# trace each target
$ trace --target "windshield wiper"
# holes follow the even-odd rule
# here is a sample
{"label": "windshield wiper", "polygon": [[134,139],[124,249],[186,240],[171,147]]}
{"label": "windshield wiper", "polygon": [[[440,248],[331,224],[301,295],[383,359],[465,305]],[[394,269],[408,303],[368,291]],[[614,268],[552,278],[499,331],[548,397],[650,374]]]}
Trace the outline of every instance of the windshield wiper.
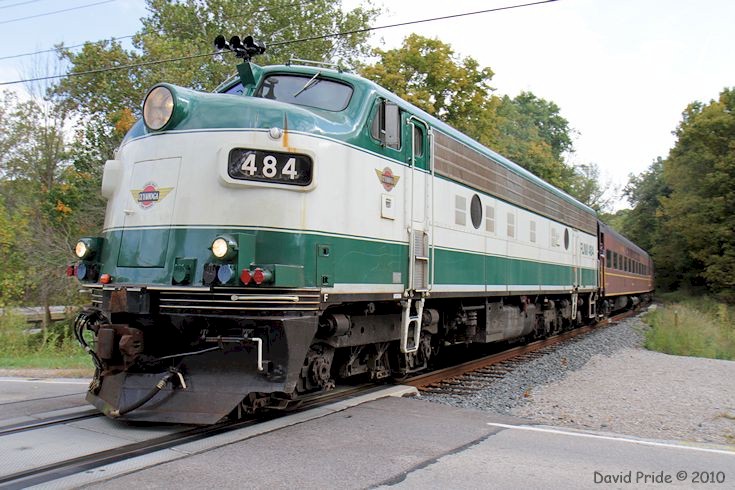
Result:
{"label": "windshield wiper", "polygon": [[295,98],[309,88],[314,85],[317,80],[317,77],[322,73],[319,71],[308,81],[306,83],[302,88],[295,93],[291,96]]}

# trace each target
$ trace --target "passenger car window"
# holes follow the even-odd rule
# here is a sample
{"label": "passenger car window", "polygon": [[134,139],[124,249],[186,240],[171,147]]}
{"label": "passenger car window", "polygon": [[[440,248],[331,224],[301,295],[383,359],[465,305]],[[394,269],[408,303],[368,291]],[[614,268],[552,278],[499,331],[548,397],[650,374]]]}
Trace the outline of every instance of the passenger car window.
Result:
{"label": "passenger car window", "polygon": [[254,95],[255,96],[287,103],[338,112],[346,108],[351,98],[353,90],[350,86],[336,81],[320,78],[320,73],[312,76],[302,75],[273,75],[266,77]]}

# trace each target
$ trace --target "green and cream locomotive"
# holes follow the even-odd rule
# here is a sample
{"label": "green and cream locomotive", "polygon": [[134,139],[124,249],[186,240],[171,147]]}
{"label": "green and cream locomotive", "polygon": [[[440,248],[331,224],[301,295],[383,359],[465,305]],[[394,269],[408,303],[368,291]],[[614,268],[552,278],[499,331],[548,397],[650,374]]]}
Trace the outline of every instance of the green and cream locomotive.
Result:
{"label": "green and cream locomotive", "polygon": [[360,375],[374,379],[403,375],[426,368],[440,347],[453,344],[484,343],[544,336],[595,317],[598,300],[598,223],[594,211],[506,159],[366,79],[321,65],[256,66],[248,58],[263,47],[249,39],[232,43],[245,60],[238,67],[238,75],[209,94],[166,84],[156,85],[145,98],[142,115],[104,169],[102,193],[108,201],[103,233],[79,240],[75,273],[91,295],[91,305],[77,318],[77,336],[93,357],[97,369],[87,399],[107,415],[131,419],[212,424],[234,411],[249,412],[263,406],[289,407],[307,394],[329,389],[341,380]]}

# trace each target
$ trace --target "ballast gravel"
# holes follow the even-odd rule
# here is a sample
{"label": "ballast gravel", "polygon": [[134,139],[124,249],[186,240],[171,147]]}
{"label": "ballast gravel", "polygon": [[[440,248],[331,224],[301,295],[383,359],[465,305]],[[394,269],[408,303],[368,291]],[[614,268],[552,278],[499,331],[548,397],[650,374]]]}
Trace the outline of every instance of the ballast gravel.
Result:
{"label": "ballast gravel", "polygon": [[477,409],[524,418],[543,424],[590,429],[648,438],[691,441],[735,445],[735,362],[668,355],[646,350],[642,347],[646,326],[638,316],[594,332],[516,367],[511,372],[471,395],[422,394],[423,399],[459,407]]}

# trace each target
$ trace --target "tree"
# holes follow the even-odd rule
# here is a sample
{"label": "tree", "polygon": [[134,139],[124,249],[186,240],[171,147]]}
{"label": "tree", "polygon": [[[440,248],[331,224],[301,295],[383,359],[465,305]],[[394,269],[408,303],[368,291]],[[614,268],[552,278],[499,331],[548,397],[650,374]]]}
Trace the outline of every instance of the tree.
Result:
{"label": "tree", "polygon": [[66,150],[65,129],[67,125],[67,114],[63,108],[50,99],[19,102],[15,97],[6,96],[1,110],[3,130],[0,145],[7,147],[0,155],[0,226],[0,249],[3,253],[4,262],[0,267],[1,300],[6,303],[23,301],[45,307],[46,315],[43,324],[44,330],[50,323],[50,306],[56,302],[68,305],[75,292],[65,275],[63,266],[72,259],[72,245],[75,241],[76,229],[74,221],[69,219],[72,211],[64,197],[71,187],[67,178],[71,168]]}
{"label": "tree", "polygon": [[661,204],[660,199],[669,195],[671,191],[663,178],[664,161],[659,156],[649,167],[646,171],[637,176],[630,175],[628,184],[623,188],[623,193],[632,207],[627,216],[621,231],[644,249],[651,251],[658,240],[661,232],[660,225]]}
{"label": "tree", "polygon": [[455,54],[451,46],[437,39],[430,39],[414,33],[405,38],[402,47],[390,50],[375,50],[374,55],[380,59],[374,64],[361,67],[361,75],[372,80],[407,101],[482,142],[492,140],[490,121],[495,117],[496,100],[491,97],[493,88],[489,85],[494,72],[488,67],[480,68],[478,62],[471,57],[461,58]]}
{"label": "tree", "polygon": [[[720,294],[729,301],[735,300],[735,89],[724,89],[717,100],[706,105],[697,102],[688,106],[675,133],[678,139],[664,164],[663,174],[665,182],[671,189],[670,195],[661,198],[661,213],[664,219],[662,233],[669,237],[677,237],[676,241],[663,241],[659,250],[667,253],[661,255],[681,278],[695,284],[697,280],[704,281],[711,290]],[[678,242],[683,246],[677,250],[671,250],[671,244]]]}
{"label": "tree", "polygon": [[595,163],[577,165],[573,169],[575,176],[567,178],[568,186],[567,191],[576,198],[589,206],[599,213],[611,208],[612,202],[617,189],[610,183],[604,186],[600,184],[600,173],[599,168]]}

